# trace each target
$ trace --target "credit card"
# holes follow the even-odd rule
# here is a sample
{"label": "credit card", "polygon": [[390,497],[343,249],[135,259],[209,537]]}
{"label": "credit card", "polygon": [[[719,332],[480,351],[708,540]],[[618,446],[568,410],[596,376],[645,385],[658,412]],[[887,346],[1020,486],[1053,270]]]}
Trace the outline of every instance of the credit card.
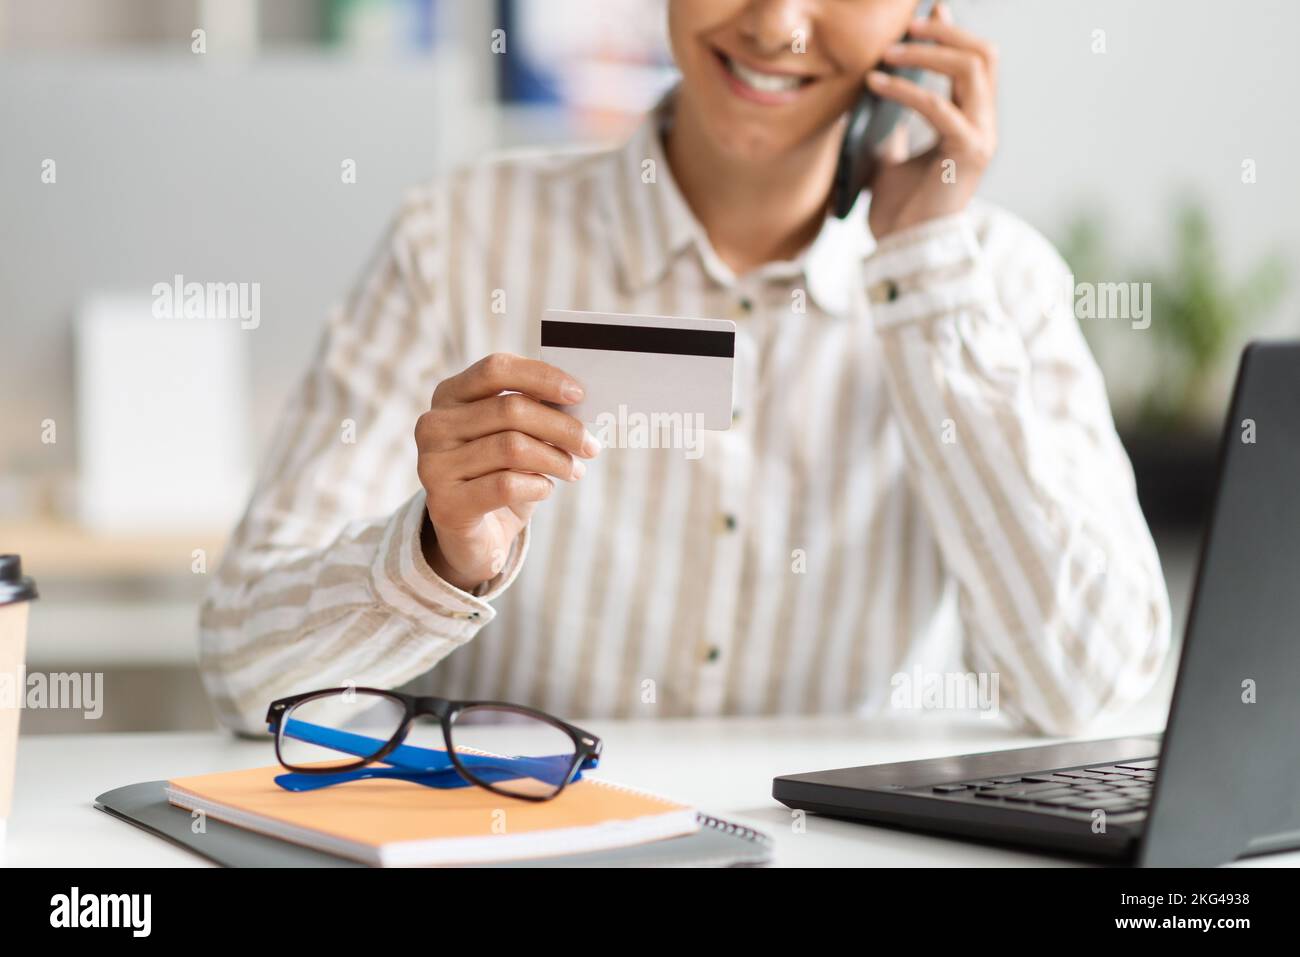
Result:
{"label": "credit card", "polygon": [[584,401],[565,410],[590,426],[625,421],[626,417],[689,416],[693,427],[721,431],[731,428],[735,353],[735,323],[729,320],[632,315],[558,310],[547,310],[541,321],[540,358],[576,377],[586,390]]}

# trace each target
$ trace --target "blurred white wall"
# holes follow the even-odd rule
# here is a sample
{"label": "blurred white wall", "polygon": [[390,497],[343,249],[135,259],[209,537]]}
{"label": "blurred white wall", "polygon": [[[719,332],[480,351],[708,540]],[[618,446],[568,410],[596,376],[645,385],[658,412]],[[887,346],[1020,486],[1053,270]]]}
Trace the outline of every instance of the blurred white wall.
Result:
{"label": "blurred white wall", "polygon": [[[1289,40],[1300,27],[1300,3],[1284,0],[970,0],[960,6],[962,20],[998,42],[1003,57],[1000,153],[984,184],[984,195],[1016,211],[1059,242],[1071,217],[1083,209],[1101,216],[1117,273],[1106,280],[1127,282],[1143,278],[1135,271],[1167,262],[1172,249],[1174,203],[1184,194],[1203,204],[1217,228],[1220,262],[1231,280],[1243,280],[1250,266],[1273,252],[1285,258],[1289,276],[1283,301],[1242,337],[1300,335],[1300,197],[1293,170],[1300,143],[1292,98],[1300,86],[1300,66]],[[1137,379],[1154,375],[1149,360],[1160,340],[1104,328],[1094,337],[1118,414],[1123,415],[1146,387]],[[1235,353],[1225,356],[1196,410],[1206,426],[1217,429],[1236,368]],[[1245,160],[1254,161],[1257,182],[1241,181]],[[1096,31],[1104,31],[1105,53],[1093,53]],[[1157,322],[1162,303],[1152,306]]]}
{"label": "blurred white wall", "polygon": [[[49,448],[38,444],[37,423],[48,416],[73,426],[71,322],[76,303],[95,289],[147,295],[153,284],[179,273],[198,281],[260,282],[263,320],[250,335],[255,423],[261,427],[307,359],[324,315],[365,261],[403,189],[444,166],[451,149],[474,139],[464,107],[451,111],[442,67],[365,64],[307,56],[258,60],[245,66],[154,57],[46,58],[0,62],[0,128],[7,131],[0,146],[0,222],[5,224],[0,262],[0,387],[5,415],[0,418],[0,445],[26,465],[55,463],[70,468],[71,440]],[[343,184],[340,165],[346,158],[356,161],[356,184]],[[42,184],[40,172],[45,159],[55,159],[56,184]]]}
{"label": "blurred white wall", "polygon": [[[1002,54],[1001,153],[986,182],[985,193],[1049,228],[1082,199],[1094,199],[1114,214],[1123,249],[1137,254],[1162,241],[1169,197],[1184,185],[1200,192],[1224,227],[1224,252],[1239,262],[1276,242],[1300,249],[1300,197],[1292,170],[1300,145],[1294,98],[1300,87],[1300,63],[1291,40],[1300,30],[1300,4],[1287,0],[970,0],[959,7],[967,24],[998,41]],[[1258,183],[1249,186],[1241,183],[1241,162],[1248,157],[1258,161]],[[1092,31],[1105,30],[1107,53],[1091,53]]]}

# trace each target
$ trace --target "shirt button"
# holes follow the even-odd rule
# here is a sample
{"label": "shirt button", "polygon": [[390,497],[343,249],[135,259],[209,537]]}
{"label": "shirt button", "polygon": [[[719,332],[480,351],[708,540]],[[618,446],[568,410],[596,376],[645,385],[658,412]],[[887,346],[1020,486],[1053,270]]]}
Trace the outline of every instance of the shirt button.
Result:
{"label": "shirt button", "polygon": [[735,515],[730,513],[723,513],[718,518],[719,531],[732,532],[736,530],[738,522]]}
{"label": "shirt button", "polygon": [[706,648],[704,655],[705,661],[709,663],[715,663],[721,656],[721,649],[715,645],[711,645]]}
{"label": "shirt button", "polygon": [[870,289],[870,299],[874,302],[893,302],[898,298],[899,292],[898,287],[896,282],[892,280],[882,280]]}
{"label": "shirt button", "polygon": [[738,305],[742,312],[747,313],[751,313],[753,309],[753,301],[747,297],[742,297],[739,301]]}

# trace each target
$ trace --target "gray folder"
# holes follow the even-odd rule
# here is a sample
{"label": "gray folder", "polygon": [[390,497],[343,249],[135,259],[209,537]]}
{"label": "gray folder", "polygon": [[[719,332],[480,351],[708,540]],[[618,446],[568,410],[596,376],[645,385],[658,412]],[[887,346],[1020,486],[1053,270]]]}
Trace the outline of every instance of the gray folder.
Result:
{"label": "gray folder", "polygon": [[[202,833],[194,833],[191,813],[168,802],[165,793],[166,781],[152,781],[114,789],[96,797],[96,808],[179,845],[221,865],[233,867],[363,867],[361,863],[248,830],[207,817]],[[771,839],[758,831],[700,814],[701,829],[694,834],[610,850],[474,866],[555,867],[718,867],[763,865],[771,859]]]}

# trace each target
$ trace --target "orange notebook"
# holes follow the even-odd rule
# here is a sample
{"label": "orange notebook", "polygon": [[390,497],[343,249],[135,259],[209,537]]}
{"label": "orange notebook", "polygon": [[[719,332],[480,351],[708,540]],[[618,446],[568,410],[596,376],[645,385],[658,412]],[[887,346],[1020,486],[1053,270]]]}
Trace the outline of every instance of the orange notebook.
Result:
{"label": "orange notebook", "polygon": [[692,833],[699,829],[696,812],[690,807],[641,791],[589,778],[572,784],[549,802],[527,802],[497,795],[481,788],[436,789],[401,781],[369,779],[309,792],[283,791],[273,780],[285,769],[275,766],[170,780],[166,793],[171,804],[250,830],[377,866],[424,866],[511,860],[611,849]]}

